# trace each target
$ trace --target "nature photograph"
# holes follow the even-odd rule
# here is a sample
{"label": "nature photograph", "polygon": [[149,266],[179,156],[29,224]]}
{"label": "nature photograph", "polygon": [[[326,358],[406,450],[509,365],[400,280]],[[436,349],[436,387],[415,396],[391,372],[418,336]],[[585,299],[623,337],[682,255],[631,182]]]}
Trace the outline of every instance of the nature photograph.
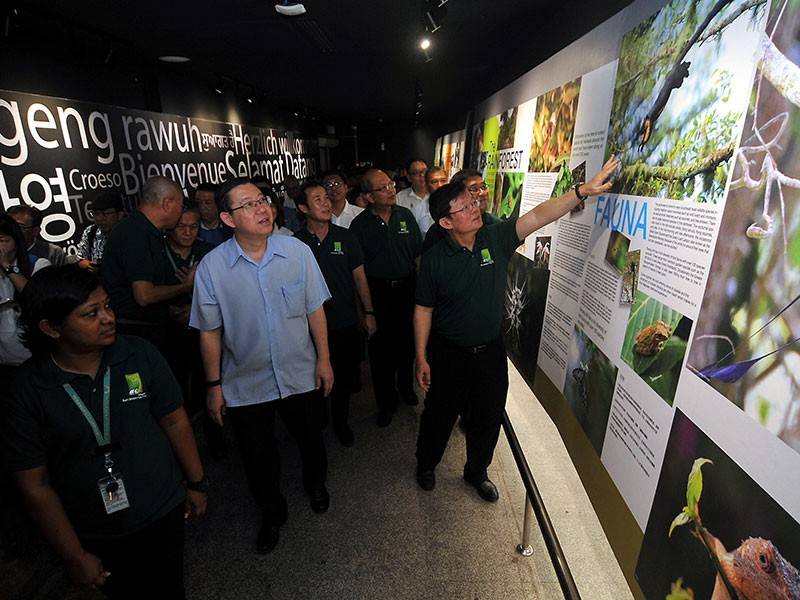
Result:
{"label": "nature photograph", "polygon": [[528,172],[559,172],[564,162],[568,164],[570,159],[580,90],[581,79],[579,78],[541,95],[537,100],[532,136]]}
{"label": "nature photograph", "polygon": [[525,173],[519,172],[505,172],[496,174],[495,199],[499,198],[499,204],[495,204],[494,210],[494,214],[503,220],[513,217],[519,216],[520,204],[524,183]]}
{"label": "nature photograph", "polygon": [[663,400],[672,405],[680,376],[683,359],[686,353],[688,338],[693,322],[683,315],[638,290],[627,324],[621,354],[622,360],[632,368]]}
{"label": "nature photograph", "polygon": [[513,147],[517,121],[518,111],[518,106],[505,111],[499,115],[498,150],[508,149]]}
{"label": "nature photograph", "polygon": [[734,168],[709,275],[686,365],[701,379],[798,452],[800,451],[800,302],[800,207],[797,202],[800,185],[800,69],[797,50],[800,34],[800,3],[773,2],[765,40],[765,55],[758,68],[741,142],[734,156]]}
{"label": "nature photograph", "polygon": [[627,255],[631,240],[619,231],[611,231],[605,254],[605,261],[619,273],[622,274],[625,269],[627,259]]}
{"label": "nature photograph", "polygon": [[582,330],[575,326],[571,337],[567,363],[566,376],[563,393],[573,413],[599,456],[602,451],[618,369]]}
{"label": "nature photograph", "polygon": [[620,301],[621,304],[633,304],[635,300],[638,287],[639,273],[641,262],[641,250],[634,250],[627,252],[623,276],[623,283]]}
{"label": "nature photograph", "polygon": [[504,316],[502,328],[506,349],[512,361],[528,383],[532,384],[536,371],[539,347],[549,282],[550,270],[534,268],[532,261],[520,253],[515,252],[509,264],[508,270]]}
{"label": "nature photograph", "polygon": [[680,410],[676,410],[655,495],[635,573],[646,600],[795,600],[800,597],[800,525],[746,473]]}
{"label": "nature photograph", "polygon": [[746,108],[767,11],[767,0],[674,0],[624,36],[616,76],[606,153],[620,157],[621,166],[611,191],[631,195],[715,203],[722,200]]}
{"label": "nature photograph", "polygon": [[552,240],[552,236],[541,236],[539,237],[535,237],[534,242],[534,268],[541,269],[548,269],[551,251]]}

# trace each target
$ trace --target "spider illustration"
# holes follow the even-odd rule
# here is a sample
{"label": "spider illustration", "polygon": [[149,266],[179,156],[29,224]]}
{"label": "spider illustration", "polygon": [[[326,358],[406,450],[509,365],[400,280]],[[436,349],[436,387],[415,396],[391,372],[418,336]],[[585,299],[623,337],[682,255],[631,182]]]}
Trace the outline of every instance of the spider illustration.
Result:
{"label": "spider illustration", "polygon": [[518,276],[515,280],[514,285],[509,286],[506,292],[506,316],[509,320],[509,324],[506,332],[512,334],[515,345],[519,346],[519,337],[522,324],[521,317],[523,310],[528,306],[529,302],[525,289],[525,281],[520,285]]}

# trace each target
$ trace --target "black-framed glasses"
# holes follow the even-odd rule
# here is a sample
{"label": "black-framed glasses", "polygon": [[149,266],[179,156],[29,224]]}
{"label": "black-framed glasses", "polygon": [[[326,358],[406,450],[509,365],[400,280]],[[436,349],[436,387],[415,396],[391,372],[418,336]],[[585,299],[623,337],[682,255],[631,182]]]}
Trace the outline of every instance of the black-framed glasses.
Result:
{"label": "black-framed glasses", "polygon": [[453,211],[449,211],[448,215],[452,215],[451,216],[464,211],[479,207],[480,203],[478,199],[473,199],[468,202],[465,206],[459,209]]}
{"label": "black-framed glasses", "polygon": [[371,193],[378,192],[387,192],[395,189],[396,185],[393,181],[378,187],[371,190],[370,191]]}
{"label": "black-framed glasses", "polygon": [[111,208],[113,209],[105,209],[96,211],[91,209],[87,211],[89,217],[95,220],[98,216],[103,217],[112,217],[116,215],[117,209]]}
{"label": "black-framed glasses", "polygon": [[488,187],[485,182],[479,185],[478,184],[472,185],[467,188],[470,194],[474,196],[474,195],[478,195],[484,193],[488,191]]}
{"label": "black-framed glasses", "polygon": [[336,189],[340,187],[345,185],[345,183],[340,181],[327,181],[323,184],[326,189]]}
{"label": "black-framed glasses", "polygon": [[229,214],[241,209],[244,209],[246,213],[254,212],[258,207],[263,206],[270,206],[273,204],[270,199],[262,195],[258,198],[254,200],[246,202],[239,206],[234,208],[231,208],[227,211]]}

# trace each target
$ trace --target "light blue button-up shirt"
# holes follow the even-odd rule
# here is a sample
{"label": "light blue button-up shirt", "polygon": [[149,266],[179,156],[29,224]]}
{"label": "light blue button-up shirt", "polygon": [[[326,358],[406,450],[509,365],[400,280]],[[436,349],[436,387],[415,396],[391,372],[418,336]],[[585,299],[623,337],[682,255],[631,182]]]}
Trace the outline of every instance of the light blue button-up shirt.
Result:
{"label": "light blue button-up shirt", "polygon": [[221,373],[223,394],[227,406],[252,405],[310,391],[315,388],[316,352],[310,335],[307,316],[320,308],[331,295],[310,249],[302,241],[286,236],[271,236],[265,253],[259,264],[246,255],[234,238],[227,240],[204,257],[198,267],[195,277],[190,326],[203,331],[223,328]]}

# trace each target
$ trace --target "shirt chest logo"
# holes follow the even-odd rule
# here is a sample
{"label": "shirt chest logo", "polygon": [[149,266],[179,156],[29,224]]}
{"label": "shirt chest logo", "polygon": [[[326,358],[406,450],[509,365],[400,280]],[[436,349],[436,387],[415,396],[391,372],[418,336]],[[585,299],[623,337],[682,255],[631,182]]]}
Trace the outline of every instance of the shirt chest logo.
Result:
{"label": "shirt chest logo", "polygon": [[333,249],[330,253],[330,254],[335,255],[344,255],[344,252],[342,246],[342,242],[340,241],[334,241],[333,244]]}
{"label": "shirt chest logo", "polygon": [[146,398],[148,397],[148,393],[143,390],[143,386],[141,378],[138,372],[125,374],[125,379],[128,386],[128,393],[126,397],[121,401],[126,402]]}
{"label": "shirt chest logo", "polygon": [[482,267],[490,265],[494,263],[494,261],[491,256],[490,250],[487,248],[483,248],[480,252],[481,260],[480,266]]}
{"label": "shirt chest logo", "polygon": [[401,234],[408,234],[409,232],[408,225],[407,227],[407,222],[403,220],[402,220],[400,221],[399,222],[399,229],[398,233]]}

